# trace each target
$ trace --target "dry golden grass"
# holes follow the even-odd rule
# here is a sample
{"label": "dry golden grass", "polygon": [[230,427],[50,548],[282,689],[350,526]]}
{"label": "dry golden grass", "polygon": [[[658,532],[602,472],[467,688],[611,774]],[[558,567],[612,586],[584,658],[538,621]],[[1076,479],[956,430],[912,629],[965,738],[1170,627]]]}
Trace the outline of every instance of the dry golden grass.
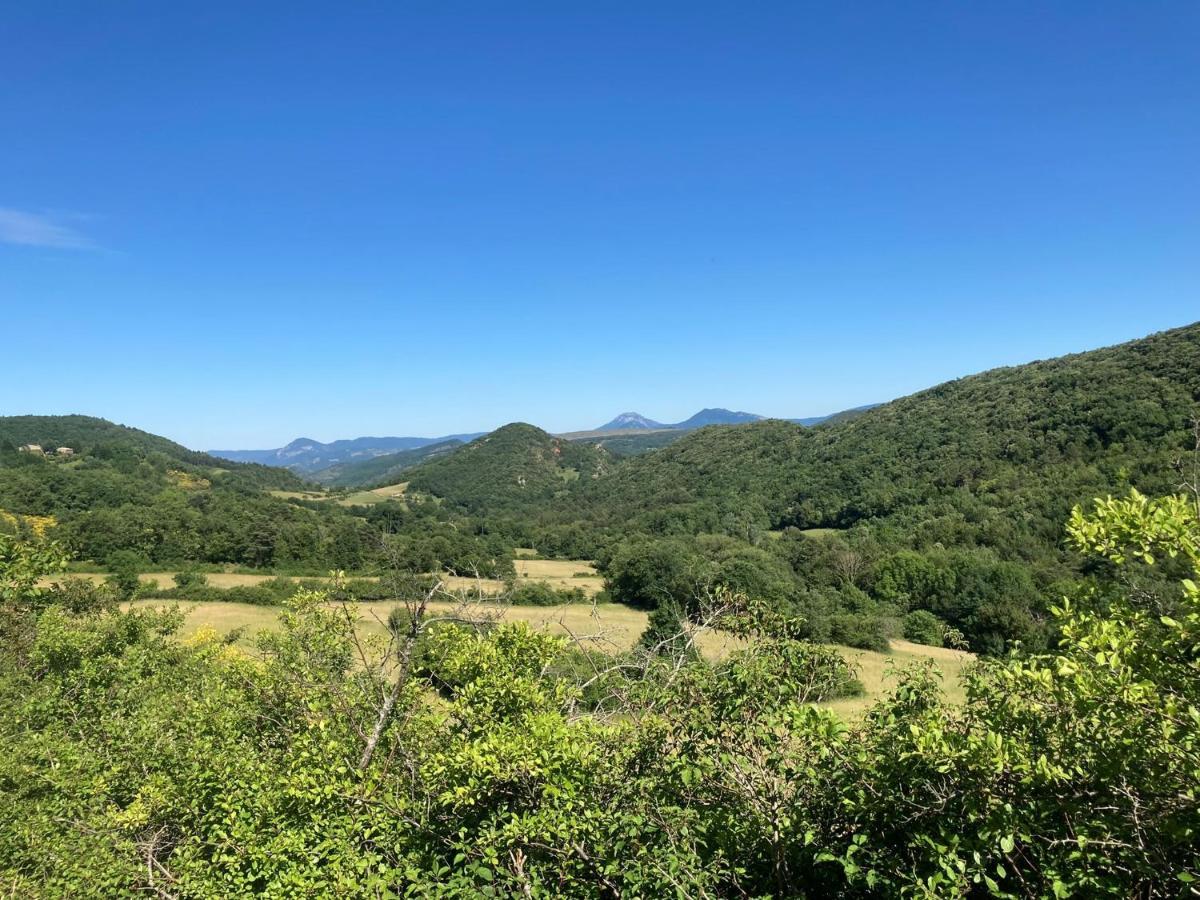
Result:
{"label": "dry golden grass", "polygon": [[337,504],[344,506],[362,506],[385,502],[385,501],[402,499],[409,483],[405,482],[398,484],[370,490],[362,490],[337,498]]}
{"label": "dry golden grass", "polygon": [[406,482],[375,489],[356,491],[343,496],[325,491],[292,491],[274,490],[267,492],[276,498],[332,501],[344,506],[369,505],[389,500],[402,498],[408,486]]}
{"label": "dry golden grass", "polygon": [[514,561],[519,580],[543,581],[556,588],[582,588],[590,597],[602,590],[604,581],[591,562],[583,560],[551,560],[519,558]]}
{"label": "dry golden grass", "polygon": [[[216,573],[208,572],[204,574],[208,585],[219,588],[226,588],[257,585],[278,576],[267,574]],[[166,589],[175,587],[173,580],[176,571],[160,571],[140,574],[138,579],[145,584],[155,582],[161,588]],[[42,579],[40,583],[44,586],[67,577],[88,579],[98,584],[108,577],[106,573],[69,573],[64,576],[56,576]],[[328,580],[326,575],[314,580]]]}
{"label": "dry golden grass", "polygon": [[462,591],[472,592],[477,589],[485,594],[494,595],[501,594],[506,588],[505,582],[498,579],[477,578],[466,576],[440,575],[444,587],[449,590],[457,592]]}
{"label": "dry golden grass", "polygon": [[328,499],[328,495],[322,491],[296,491],[272,490],[267,492],[272,496],[282,499],[290,499],[323,500]]}
{"label": "dry golden grass", "polygon": [[835,528],[810,528],[808,529],[802,529],[800,533],[807,537],[819,539],[827,538],[838,534],[840,530]]}
{"label": "dry golden grass", "polygon": [[[205,603],[179,603],[180,608],[185,611],[186,617],[179,636],[185,639],[202,629],[211,628],[219,635],[224,636],[243,628],[243,633],[237,644],[246,648],[253,646],[253,637],[260,631],[277,629],[279,624],[279,612],[278,608],[231,602],[209,602]],[[139,600],[122,605],[127,608],[161,607],[171,605],[165,601],[147,600]]]}
{"label": "dry golden grass", "polygon": [[[573,637],[585,645],[608,652],[618,652],[632,648],[647,624],[647,613],[617,604],[571,604],[555,607],[528,607],[481,603],[468,608],[472,616],[493,616],[499,621],[521,621],[556,634]],[[839,652],[855,667],[866,691],[863,696],[830,701],[826,706],[848,719],[856,718],[893,686],[896,669],[930,660],[943,675],[943,688],[949,701],[958,705],[965,700],[961,678],[963,671],[975,658],[969,653],[942,648],[933,648],[898,640],[892,642],[892,652],[888,654],[838,647]],[[237,645],[251,649],[256,632],[278,627],[278,608],[226,602],[180,604],[187,614],[181,636],[186,638],[202,628],[211,628],[223,636],[243,628]],[[364,637],[383,635],[388,614],[396,604],[388,602],[359,603],[359,633]],[[736,639],[715,632],[701,635],[696,644],[706,658],[717,659],[744,644]],[[451,602],[435,602],[429,607],[432,615],[448,615],[462,609]],[[135,607],[162,606],[162,601],[140,600],[127,605]]]}
{"label": "dry golden grass", "polygon": [[401,497],[406,491],[408,487],[408,481],[396,484],[382,487],[374,489],[370,492],[386,499]]}
{"label": "dry golden grass", "polygon": [[895,683],[895,672],[906,666],[932,661],[942,676],[942,687],[946,697],[951,703],[960,704],[966,700],[962,678],[963,671],[975,658],[972,654],[947,648],[936,648],[900,640],[892,640],[889,654],[843,648],[838,649],[857,671],[857,676],[864,686],[864,696],[840,699],[827,704],[846,718],[854,718],[862,714],[874,700],[886,694]]}
{"label": "dry golden grass", "polygon": [[[591,563],[586,561],[539,560],[516,560],[518,577],[523,580],[545,581],[555,587],[581,587],[591,596],[603,587],[603,578],[597,574]],[[498,595],[506,589],[503,580],[446,575],[441,577],[446,588],[453,591],[472,591],[478,588],[485,594]],[[208,584],[218,588],[258,585],[278,576],[270,574],[204,573]],[[144,583],[157,582],[159,587],[165,589],[173,587],[174,570],[140,574],[139,579]],[[107,573],[72,573],[69,577],[85,578],[99,583],[107,577]],[[61,577],[42,579],[43,587]],[[586,572],[589,576],[577,578],[572,577],[575,572]],[[328,580],[328,576],[318,576],[310,580]]]}

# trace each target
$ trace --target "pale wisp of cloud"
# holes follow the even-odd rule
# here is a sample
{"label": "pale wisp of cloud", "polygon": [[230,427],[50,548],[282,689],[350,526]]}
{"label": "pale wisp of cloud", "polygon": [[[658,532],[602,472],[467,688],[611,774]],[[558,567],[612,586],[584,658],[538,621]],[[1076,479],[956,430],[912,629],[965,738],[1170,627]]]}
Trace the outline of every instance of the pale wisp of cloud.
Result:
{"label": "pale wisp of cloud", "polygon": [[62,222],[61,218],[46,214],[29,212],[11,208],[0,207],[0,243],[45,248],[70,249],[93,249],[97,246],[90,238]]}

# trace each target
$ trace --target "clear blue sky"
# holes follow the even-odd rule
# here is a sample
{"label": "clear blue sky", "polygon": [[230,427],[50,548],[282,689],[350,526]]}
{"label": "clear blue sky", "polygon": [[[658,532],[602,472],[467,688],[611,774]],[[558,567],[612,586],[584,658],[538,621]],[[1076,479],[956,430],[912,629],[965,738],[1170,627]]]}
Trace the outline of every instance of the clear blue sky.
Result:
{"label": "clear blue sky", "polygon": [[195,448],[275,447],[292,438],[475,431],[520,419],[557,431],[591,427],[628,408],[671,421],[713,404],[781,416],[806,416],[891,397],[981,369],[1105,345],[1200,319],[1200,3],[1188,2],[800,3],[441,3],[7,3],[0,33],[0,329],[4,366],[0,413],[91,413],[164,434]]}

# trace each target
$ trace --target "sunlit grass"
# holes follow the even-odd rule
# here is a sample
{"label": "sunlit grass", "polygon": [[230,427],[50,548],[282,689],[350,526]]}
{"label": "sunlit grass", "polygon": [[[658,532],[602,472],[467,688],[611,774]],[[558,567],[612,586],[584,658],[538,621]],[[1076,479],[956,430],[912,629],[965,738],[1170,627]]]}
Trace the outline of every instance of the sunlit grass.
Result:
{"label": "sunlit grass", "polygon": [[[472,605],[465,610],[473,617],[494,617],[496,621],[518,621],[578,640],[583,646],[614,653],[633,648],[649,620],[645,612],[618,604],[570,604],[552,607],[539,607],[481,603]],[[929,647],[899,640],[892,642],[892,651],[888,654],[838,647],[839,651],[855,668],[865,690],[865,695],[831,701],[825,705],[847,718],[856,718],[895,685],[895,672],[904,666],[931,661],[942,674],[944,693],[949,701],[958,705],[965,700],[961,678],[964,668],[974,660],[972,653]],[[242,628],[236,645],[248,650],[254,648],[254,637],[259,631],[279,628],[279,608],[227,602],[180,603],[187,615],[180,636],[185,638],[206,627],[223,636]],[[359,618],[357,629],[362,638],[384,635],[388,613],[398,604],[393,602],[357,603]],[[696,642],[704,657],[715,660],[741,645],[738,640],[719,633],[706,632]],[[431,616],[447,616],[465,611],[452,602],[435,602],[430,605]],[[135,607],[162,606],[164,601],[140,600],[128,605]]]}

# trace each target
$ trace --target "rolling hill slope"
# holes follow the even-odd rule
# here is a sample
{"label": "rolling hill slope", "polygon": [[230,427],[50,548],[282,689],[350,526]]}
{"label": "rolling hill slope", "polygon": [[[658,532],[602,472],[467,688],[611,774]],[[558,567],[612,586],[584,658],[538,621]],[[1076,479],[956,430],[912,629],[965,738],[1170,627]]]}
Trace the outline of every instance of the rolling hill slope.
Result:
{"label": "rolling hill slope", "polygon": [[446,455],[423,463],[405,474],[411,489],[427,492],[470,510],[509,511],[549,502],[570,490],[573,483],[601,478],[611,469],[611,459],[606,451],[591,444],[554,437],[532,425],[513,422]]}
{"label": "rolling hill slope", "polygon": [[89,458],[109,460],[130,459],[169,461],[204,475],[211,475],[214,470],[231,481],[254,487],[276,489],[299,489],[304,483],[293,474],[281,469],[255,464],[234,464],[206,453],[191,450],[164,437],[95,417],[80,415],[47,416],[28,415],[0,417],[0,452],[28,444],[38,444],[48,449],[64,446],[74,450],[76,465]]}
{"label": "rolling hill slope", "polygon": [[1177,482],[1172,463],[1192,445],[1190,421],[1200,407],[1200,324],[1196,324],[1105,349],[996,370],[950,382],[834,422],[808,429],[782,421],[762,421],[739,427],[700,430],[655,453],[629,460],[604,481],[586,486],[588,514],[603,522],[661,519],[664,511],[703,503],[718,512],[754,516],[761,525],[844,528],[861,521],[903,518],[920,534],[962,534],[1017,553],[1029,539],[1054,542],[1071,505],[1134,485],[1150,493],[1169,491]]}
{"label": "rolling hill slope", "polygon": [[[21,532],[37,521],[79,558],[104,563],[115,551],[130,551],[146,561],[169,563],[189,561],[263,566],[282,563],[324,565],[339,560],[354,565],[364,525],[331,504],[319,510],[302,508],[270,495],[269,490],[301,490],[307,485],[290,471],[253,464],[233,463],[193,451],[159,436],[86,416],[22,416],[0,418],[0,529]],[[25,444],[72,448],[73,453],[45,455],[16,449]]]}

